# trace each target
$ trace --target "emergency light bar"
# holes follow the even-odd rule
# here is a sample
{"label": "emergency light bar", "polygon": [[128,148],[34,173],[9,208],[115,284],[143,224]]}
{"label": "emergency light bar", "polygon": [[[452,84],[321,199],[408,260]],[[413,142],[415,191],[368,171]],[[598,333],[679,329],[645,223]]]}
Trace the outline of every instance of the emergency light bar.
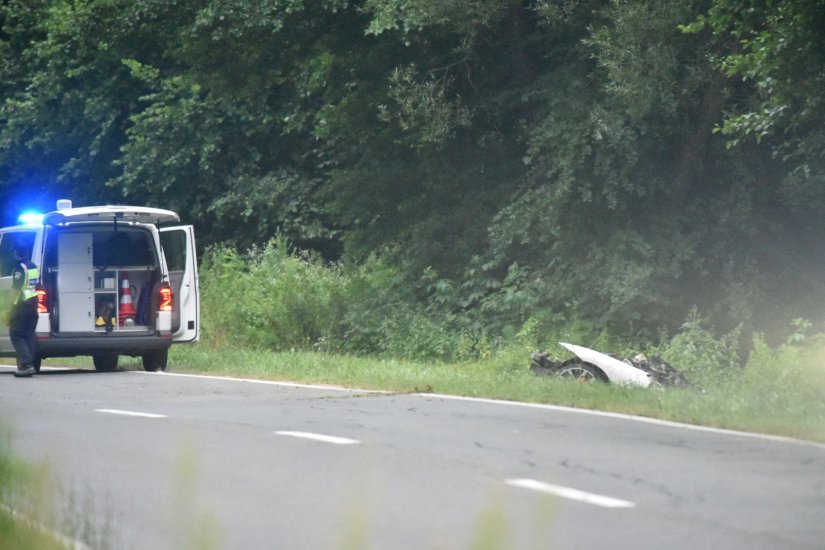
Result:
{"label": "emergency light bar", "polygon": [[40,213],[26,212],[18,216],[18,222],[25,225],[38,224],[42,222],[44,215]]}

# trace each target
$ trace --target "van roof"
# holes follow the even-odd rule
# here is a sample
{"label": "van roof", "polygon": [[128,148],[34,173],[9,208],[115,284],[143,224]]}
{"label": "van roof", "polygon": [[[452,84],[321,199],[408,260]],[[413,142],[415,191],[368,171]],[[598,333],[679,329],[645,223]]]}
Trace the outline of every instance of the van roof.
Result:
{"label": "van roof", "polygon": [[72,208],[67,208],[47,213],[43,219],[43,225],[55,225],[63,223],[78,222],[111,221],[136,222],[142,223],[157,224],[180,221],[177,213],[169,210],[145,207],[112,205]]}

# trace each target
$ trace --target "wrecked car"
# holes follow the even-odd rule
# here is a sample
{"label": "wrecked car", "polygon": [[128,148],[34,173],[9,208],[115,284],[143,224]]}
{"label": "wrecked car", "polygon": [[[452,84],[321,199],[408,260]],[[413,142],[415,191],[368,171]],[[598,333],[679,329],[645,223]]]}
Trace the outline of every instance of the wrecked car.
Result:
{"label": "wrecked car", "polygon": [[530,370],[537,374],[549,374],[571,379],[581,383],[588,383],[600,381],[613,384],[638,386],[646,388],[651,386],[658,387],[667,386],[674,387],[691,385],[682,373],[658,357],[649,359],[643,354],[638,354],[631,359],[619,358],[578,345],[560,342],[559,344],[572,353],[575,357],[559,362],[551,360],[546,353],[532,353]]}

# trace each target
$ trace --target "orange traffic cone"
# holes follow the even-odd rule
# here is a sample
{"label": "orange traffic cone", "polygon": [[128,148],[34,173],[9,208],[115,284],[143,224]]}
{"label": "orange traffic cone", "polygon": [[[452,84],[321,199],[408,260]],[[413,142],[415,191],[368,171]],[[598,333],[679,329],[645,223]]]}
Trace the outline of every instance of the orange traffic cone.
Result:
{"label": "orange traffic cone", "polygon": [[120,326],[132,326],[135,324],[136,312],[133,306],[131,294],[131,288],[128,277],[128,273],[124,272],[121,285],[121,296],[119,310],[119,322]]}

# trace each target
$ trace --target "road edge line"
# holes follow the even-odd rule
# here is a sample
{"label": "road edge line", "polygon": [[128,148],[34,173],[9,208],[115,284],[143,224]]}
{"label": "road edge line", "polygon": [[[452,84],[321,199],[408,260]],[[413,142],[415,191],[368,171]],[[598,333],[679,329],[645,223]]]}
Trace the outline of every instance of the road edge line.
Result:
{"label": "road edge line", "polygon": [[805,445],[825,450],[825,443],[784,436],[705,426],[649,417],[559,405],[514,401],[498,399],[444,394],[415,392],[407,393],[328,385],[313,384],[284,381],[277,381],[196,374],[172,373],[151,373],[143,371],[127,371],[136,374],[197,378],[201,378],[287,387],[338,391],[352,393],[364,393],[394,395],[408,395],[429,398],[435,398],[520,407],[590,415],[638,422],[662,426],[722,435],[730,435],[775,442]]}

